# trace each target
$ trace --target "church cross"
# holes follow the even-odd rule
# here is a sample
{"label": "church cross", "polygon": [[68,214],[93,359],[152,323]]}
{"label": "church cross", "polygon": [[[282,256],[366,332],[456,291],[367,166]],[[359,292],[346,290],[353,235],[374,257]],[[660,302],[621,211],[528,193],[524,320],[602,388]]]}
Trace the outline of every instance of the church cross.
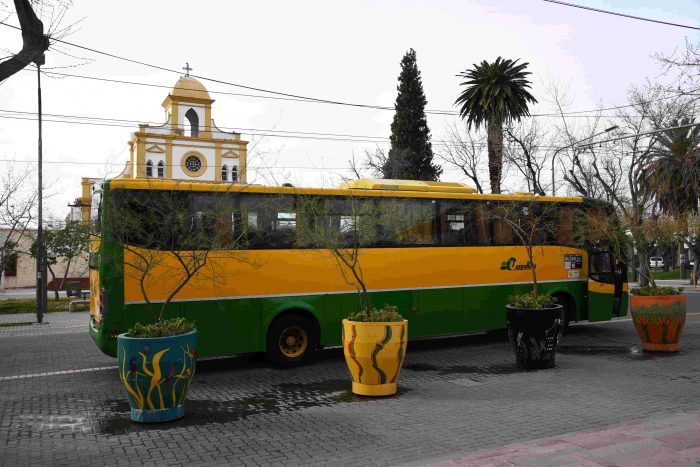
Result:
{"label": "church cross", "polygon": [[189,65],[188,61],[187,63],[186,61],[186,67],[181,68],[186,71],[186,75],[184,76],[189,76],[189,72],[193,70]]}

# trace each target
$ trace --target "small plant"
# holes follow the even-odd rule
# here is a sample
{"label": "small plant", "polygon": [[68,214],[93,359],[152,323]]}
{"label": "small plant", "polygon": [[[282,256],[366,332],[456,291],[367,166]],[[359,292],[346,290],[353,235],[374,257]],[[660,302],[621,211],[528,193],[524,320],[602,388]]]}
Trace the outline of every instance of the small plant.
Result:
{"label": "small plant", "polygon": [[136,323],[133,328],[128,329],[128,337],[137,338],[144,338],[167,337],[184,334],[188,333],[195,329],[195,322],[187,320],[186,318],[179,317],[157,321],[151,324],[146,324]]}
{"label": "small plant", "polygon": [[532,292],[523,294],[510,296],[508,300],[509,305],[517,308],[528,309],[539,309],[548,308],[556,304],[556,300],[551,295],[537,295]]}
{"label": "small plant", "polygon": [[641,296],[658,296],[679,295],[683,294],[683,288],[681,287],[677,288],[673,287],[661,287],[653,286],[649,285],[649,286],[640,287],[631,289],[630,292],[632,295]]}
{"label": "small plant", "polygon": [[363,310],[351,313],[348,317],[348,320],[352,321],[367,322],[397,322],[404,321],[402,315],[398,313],[398,307],[385,304],[381,309],[373,308],[368,314]]}

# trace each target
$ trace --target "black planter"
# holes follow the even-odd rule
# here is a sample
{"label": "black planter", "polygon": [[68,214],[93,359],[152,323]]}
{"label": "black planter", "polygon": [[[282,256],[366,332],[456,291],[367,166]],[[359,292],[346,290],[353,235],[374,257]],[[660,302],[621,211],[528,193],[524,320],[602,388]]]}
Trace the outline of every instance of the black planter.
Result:
{"label": "black planter", "polygon": [[516,356],[516,365],[520,368],[551,368],[555,366],[555,358],[557,346],[563,330],[563,323],[561,318],[562,306],[558,304],[549,308],[535,309],[517,308],[506,304],[506,320],[508,337]]}

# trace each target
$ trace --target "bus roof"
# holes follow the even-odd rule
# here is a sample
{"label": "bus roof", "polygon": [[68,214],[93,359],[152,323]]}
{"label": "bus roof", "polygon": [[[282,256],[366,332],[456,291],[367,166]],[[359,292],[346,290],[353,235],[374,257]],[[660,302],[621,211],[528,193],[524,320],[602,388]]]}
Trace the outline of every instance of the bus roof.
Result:
{"label": "bus roof", "polygon": [[504,194],[480,194],[473,188],[459,182],[430,182],[406,180],[384,180],[362,179],[344,183],[338,188],[310,188],[286,186],[267,186],[229,183],[223,182],[204,182],[148,178],[132,179],[108,179],[104,185],[110,190],[117,189],[140,190],[169,190],[203,192],[260,193],[318,195],[400,197],[413,198],[470,199],[517,201],[530,201],[582,203],[585,199],[581,197],[563,197],[541,196],[528,193]]}

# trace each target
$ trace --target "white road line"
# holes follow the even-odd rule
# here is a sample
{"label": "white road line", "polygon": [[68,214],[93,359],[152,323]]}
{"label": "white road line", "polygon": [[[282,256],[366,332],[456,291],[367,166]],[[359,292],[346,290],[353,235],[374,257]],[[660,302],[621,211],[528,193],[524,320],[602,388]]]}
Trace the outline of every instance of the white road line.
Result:
{"label": "white road line", "polygon": [[52,376],[59,375],[80,373],[89,372],[109,370],[114,370],[118,368],[117,366],[108,366],[104,367],[99,367],[79,369],[49,372],[30,374],[8,376],[4,376],[0,377],[0,381],[10,380],[25,379],[31,378]]}

